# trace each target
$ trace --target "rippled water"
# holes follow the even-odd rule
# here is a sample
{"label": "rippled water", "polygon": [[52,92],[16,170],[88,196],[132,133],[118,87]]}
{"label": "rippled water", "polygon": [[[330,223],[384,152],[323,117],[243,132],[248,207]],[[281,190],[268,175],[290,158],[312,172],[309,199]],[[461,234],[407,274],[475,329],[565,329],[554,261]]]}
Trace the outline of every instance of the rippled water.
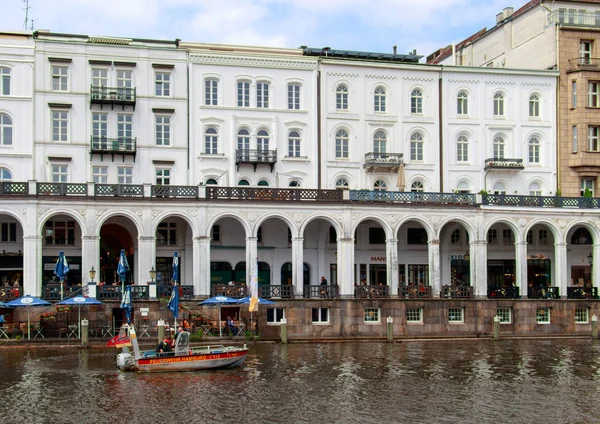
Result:
{"label": "rippled water", "polygon": [[264,344],[252,345],[244,367],[238,369],[182,373],[143,374],[123,373],[115,369],[115,350],[45,347],[0,349],[0,398],[3,404],[0,420],[4,423],[150,423],[185,423],[386,423],[445,422],[492,423],[500,422],[535,423],[577,423],[600,422],[600,343],[589,340],[560,340],[480,341],[439,341],[395,343]]}

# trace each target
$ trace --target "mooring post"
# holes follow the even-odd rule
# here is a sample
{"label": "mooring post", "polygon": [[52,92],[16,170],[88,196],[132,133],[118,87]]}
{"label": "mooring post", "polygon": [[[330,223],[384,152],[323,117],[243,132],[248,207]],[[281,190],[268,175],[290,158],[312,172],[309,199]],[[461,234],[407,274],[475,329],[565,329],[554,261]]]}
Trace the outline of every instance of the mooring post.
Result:
{"label": "mooring post", "polygon": [[592,315],[591,321],[592,335],[592,339],[597,339],[598,337],[598,319],[597,315]]}
{"label": "mooring post", "polygon": [[393,317],[389,316],[387,318],[387,341],[389,342],[393,342]]}
{"label": "mooring post", "polygon": [[499,340],[500,330],[500,316],[496,315],[497,316],[494,316],[493,338],[495,340]]}
{"label": "mooring post", "polygon": [[281,343],[283,344],[287,344],[288,340],[287,333],[287,319],[283,318],[280,322],[281,326],[280,325],[281,333]]}
{"label": "mooring post", "polygon": [[82,318],[80,325],[82,326],[80,327],[81,335],[80,333],[81,339],[81,344],[84,348],[89,346],[89,333],[88,328],[89,324],[88,320],[84,318],[83,320]]}
{"label": "mooring post", "polygon": [[157,324],[157,333],[158,343],[162,342],[164,338],[164,320],[160,319]]}

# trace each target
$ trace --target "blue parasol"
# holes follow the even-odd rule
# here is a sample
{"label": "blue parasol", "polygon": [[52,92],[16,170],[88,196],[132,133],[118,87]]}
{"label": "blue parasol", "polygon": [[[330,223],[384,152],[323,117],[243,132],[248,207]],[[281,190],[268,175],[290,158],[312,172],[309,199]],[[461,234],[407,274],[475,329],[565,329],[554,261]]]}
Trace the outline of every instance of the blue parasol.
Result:
{"label": "blue parasol", "polygon": [[117,272],[119,276],[121,281],[122,287],[123,288],[126,281],[127,273],[130,272],[130,269],[127,258],[125,254],[125,250],[123,248],[120,253],[119,264],[118,262]]}
{"label": "blue parasol", "polygon": [[64,300],[56,304],[59,305],[76,305],[78,308],[78,331],[79,337],[81,340],[81,305],[100,305],[104,303],[92,298],[81,296],[76,296]]}
{"label": "blue parasol", "polygon": [[[263,298],[258,298],[258,303],[261,304],[269,305],[276,304],[276,302]],[[251,296],[246,296],[246,297],[239,299],[238,299],[237,303],[242,304],[250,304],[251,300]]]}
{"label": "blue parasol", "polygon": [[238,299],[220,295],[221,296],[210,297],[212,298],[207,299],[197,305],[219,305],[219,325],[220,337],[222,337],[221,314],[221,305],[226,304],[238,304]]}
{"label": "blue parasol", "polygon": [[174,318],[175,322],[174,326],[177,327],[177,322],[179,307],[179,288],[176,284],[173,286],[173,290],[168,304],[168,309],[172,311]]}
{"label": "blue parasol", "polygon": [[66,275],[69,271],[68,263],[64,254],[64,251],[60,251],[55,268],[54,273],[60,280],[60,287],[61,299],[63,299],[64,290],[63,286]]}
{"label": "blue parasol", "polygon": [[131,285],[128,285],[123,289],[122,294],[121,308],[125,311],[126,315],[127,323],[130,323],[132,311],[131,296]]}
{"label": "blue parasol", "polygon": [[27,323],[28,333],[28,339],[30,339],[30,308],[40,306],[49,306],[52,304],[39,298],[28,295],[15,299],[5,304],[10,307],[27,307],[28,319]]}
{"label": "blue parasol", "polygon": [[178,253],[174,252],[172,267],[172,280],[175,284],[176,285],[179,281],[179,260]]}
{"label": "blue parasol", "polygon": [[0,302],[0,308],[7,308],[12,307],[8,305],[8,304],[1,301]]}

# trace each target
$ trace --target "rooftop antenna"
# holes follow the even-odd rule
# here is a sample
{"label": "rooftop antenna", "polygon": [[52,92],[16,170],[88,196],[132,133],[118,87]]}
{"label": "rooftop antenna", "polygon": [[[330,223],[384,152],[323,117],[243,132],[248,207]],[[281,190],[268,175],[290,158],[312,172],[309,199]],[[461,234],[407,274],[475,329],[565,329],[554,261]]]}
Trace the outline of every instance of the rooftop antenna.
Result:
{"label": "rooftop antenna", "polygon": [[29,4],[29,0],[21,0],[24,4],[25,6],[23,10],[25,11],[25,17],[24,24],[23,26],[24,30],[33,30],[33,19],[29,19],[29,12],[31,7]]}

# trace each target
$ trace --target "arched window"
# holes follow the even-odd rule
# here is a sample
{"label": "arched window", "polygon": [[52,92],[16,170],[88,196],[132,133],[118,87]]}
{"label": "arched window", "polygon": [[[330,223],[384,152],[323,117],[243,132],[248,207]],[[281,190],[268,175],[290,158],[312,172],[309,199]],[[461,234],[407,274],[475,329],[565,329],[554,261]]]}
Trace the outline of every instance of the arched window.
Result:
{"label": "arched window", "polygon": [[529,195],[534,196],[541,196],[541,188],[539,184],[537,183],[531,183],[529,187]]}
{"label": "arched window", "polygon": [[205,185],[217,185],[217,180],[212,178],[208,179],[207,178]]}
{"label": "arched window", "polygon": [[535,118],[540,117],[540,100],[538,95],[536,94],[532,94],[529,98],[529,117]]}
{"label": "arched window", "polygon": [[249,180],[243,179],[238,182],[239,187],[240,186],[248,186],[250,185],[248,181]]}
{"label": "arched window", "polygon": [[498,195],[502,194],[506,194],[506,190],[504,185],[502,183],[498,182],[494,184],[493,190],[494,194],[498,194]]}
{"label": "arched window", "polygon": [[218,154],[218,134],[216,129],[212,127],[208,127],[205,132],[205,154]]}
{"label": "arched window", "polygon": [[264,180],[260,180],[258,183],[258,186],[269,186],[269,185],[268,181]]}
{"label": "arched window", "polygon": [[341,158],[346,159],[349,157],[349,135],[347,131],[341,128],[336,134],[335,146],[336,148],[336,158],[341,159]]}
{"label": "arched window", "polygon": [[269,149],[269,133],[265,130],[260,130],[257,135],[257,150],[260,152],[264,152],[266,153]]}
{"label": "arched window", "polygon": [[294,180],[289,182],[289,187],[300,187],[300,183],[298,181]]}
{"label": "arched window", "polygon": [[301,139],[300,135],[298,131],[290,131],[288,137],[288,157],[300,157]]}
{"label": "arched window", "polygon": [[2,167],[1,169],[0,167],[0,181],[4,182],[6,181],[10,181],[12,180],[12,176],[11,172],[7,169]]}
{"label": "arched window", "polygon": [[468,96],[466,92],[462,91],[458,93],[457,98],[457,114],[460,115],[468,115]]}
{"label": "arched window", "polygon": [[249,160],[250,138],[248,130],[244,129],[238,130],[237,145],[238,151],[237,153],[239,158],[246,160]]}
{"label": "arched window", "polygon": [[505,144],[504,139],[502,136],[498,136],[494,138],[493,143],[493,157],[495,160],[504,159],[504,150]]}
{"label": "arched window", "polygon": [[504,116],[504,95],[501,93],[497,93],[494,95],[493,102],[493,114],[498,117],[500,116]]}
{"label": "arched window", "polygon": [[418,181],[414,181],[411,185],[411,192],[424,192],[424,185],[421,181],[417,180]]}
{"label": "arched window", "polygon": [[456,191],[459,193],[461,193],[465,194],[470,193],[470,191],[468,183],[464,182],[458,183]]}
{"label": "arched window", "polygon": [[4,67],[0,67],[0,95],[7,96],[11,94],[10,90],[11,86],[11,72],[10,68]]}
{"label": "arched window", "polygon": [[346,85],[345,84],[341,84],[337,87],[336,92],[336,109],[339,110],[348,110],[348,89]]}
{"label": "arched window", "polygon": [[[373,140],[374,152],[374,153],[379,154],[385,154],[386,152],[387,136],[385,132],[380,130],[375,132]],[[378,154],[378,158],[382,157]]]}
{"label": "arched window", "polygon": [[538,138],[536,137],[532,137],[529,141],[528,145],[529,151],[529,163],[535,164],[539,164],[540,162],[540,142]]}
{"label": "arched window", "polygon": [[417,132],[412,135],[410,140],[411,158],[412,161],[423,161],[423,135]]}
{"label": "arched window", "polygon": [[377,191],[387,191],[387,184],[382,180],[376,180],[374,184],[374,190]]}
{"label": "arched window", "polygon": [[421,90],[419,89],[414,89],[411,93],[411,113],[414,114],[422,114],[423,112],[423,95]]}
{"label": "arched window", "polygon": [[374,111],[377,112],[386,112],[386,92],[384,88],[382,87],[377,87],[374,94]]}
{"label": "arched window", "polygon": [[349,183],[347,179],[343,177],[337,180],[335,185],[337,189],[348,189],[349,185]]}
{"label": "arched window", "polygon": [[12,120],[8,115],[0,113],[0,145],[7,146],[11,146],[13,143],[13,133]]}
{"label": "arched window", "polygon": [[460,135],[457,140],[457,161],[460,162],[468,162],[468,138],[464,135]]}

